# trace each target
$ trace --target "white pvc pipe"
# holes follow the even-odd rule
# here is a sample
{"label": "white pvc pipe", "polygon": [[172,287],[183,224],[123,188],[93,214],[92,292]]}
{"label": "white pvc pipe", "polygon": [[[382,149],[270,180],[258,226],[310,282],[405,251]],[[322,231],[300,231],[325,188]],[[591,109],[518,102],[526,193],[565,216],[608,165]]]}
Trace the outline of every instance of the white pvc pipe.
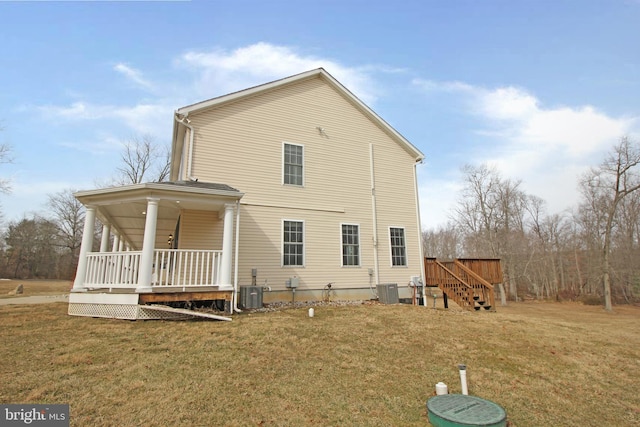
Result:
{"label": "white pvc pipe", "polygon": [[466,372],[466,365],[462,364],[458,365],[460,375],[462,392],[463,395],[468,395],[467,379]]}

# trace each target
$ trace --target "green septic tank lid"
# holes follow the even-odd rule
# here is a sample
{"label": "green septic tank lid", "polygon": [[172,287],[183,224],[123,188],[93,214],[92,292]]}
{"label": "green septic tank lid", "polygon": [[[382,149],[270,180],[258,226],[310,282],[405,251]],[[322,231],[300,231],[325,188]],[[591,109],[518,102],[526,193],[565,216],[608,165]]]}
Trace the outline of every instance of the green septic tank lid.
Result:
{"label": "green septic tank lid", "polygon": [[495,427],[502,427],[506,426],[506,413],[502,407],[490,401],[473,396],[454,394],[447,394],[433,397],[427,401],[428,419],[435,427],[480,426]]}

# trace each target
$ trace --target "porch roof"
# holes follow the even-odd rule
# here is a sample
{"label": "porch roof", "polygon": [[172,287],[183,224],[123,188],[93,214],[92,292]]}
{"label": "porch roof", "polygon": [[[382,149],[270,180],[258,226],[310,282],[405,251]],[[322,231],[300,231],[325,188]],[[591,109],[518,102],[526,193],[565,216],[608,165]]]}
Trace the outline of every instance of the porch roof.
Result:
{"label": "porch roof", "polygon": [[112,230],[118,233],[121,239],[128,243],[133,250],[141,250],[143,241],[148,198],[158,198],[158,214],[156,232],[156,247],[166,247],[166,242],[169,234],[174,233],[178,218],[181,210],[193,210],[222,211],[226,203],[233,203],[242,198],[245,194],[225,184],[210,183],[193,181],[179,181],[175,182],[144,183],[75,192],[74,196],[85,206],[93,206],[96,210],[96,216],[102,223],[111,225]]}

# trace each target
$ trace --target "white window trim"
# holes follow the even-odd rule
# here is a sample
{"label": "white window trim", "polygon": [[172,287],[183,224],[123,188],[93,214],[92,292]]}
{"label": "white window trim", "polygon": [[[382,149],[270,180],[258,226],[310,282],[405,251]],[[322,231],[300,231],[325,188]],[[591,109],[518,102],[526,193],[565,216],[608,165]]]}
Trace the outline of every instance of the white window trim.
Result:
{"label": "white window trim", "polygon": [[[346,268],[361,268],[362,266],[361,245],[362,247],[361,232],[361,227],[359,223],[350,223],[346,222],[344,223],[340,223],[339,233],[340,243],[340,259],[341,267]],[[343,255],[342,226],[345,225],[358,226],[358,259],[359,265],[345,265],[344,262]]]}
{"label": "white window trim", "polygon": [[[280,260],[282,268],[301,268],[305,267],[306,263],[306,224],[304,220],[296,219],[284,218],[281,222],[280,240],[281,242]],[[303,240],[302,243],[303,247],[302,260],[302,265],[284,265],[284,248],[285,244],[284,239],[284,222],[302,222],[302,236]]]}
{"label": "white window trim", "polygon": [[[305,148],[304,144],[292,143],[293,142],[282,141],[281,162],[281,185],[291,187],[296,187],[300,188],[305,186],[305,171],[306,167],[305,162]],[[302,147],[302,183],[301,185],[285,183],[285,145],[289,145]]]}
{"label": "white window trim", "polygon": [[[403,226],[388,226],[388,234],[389,256],[390,266],[393,268],[409,268],[409,261],[407,245],[407,237],[406,228]],[[391,228],[398,229],[403,229],[404,241],[405,265],[393,265],[393,255],[391,241]]]}

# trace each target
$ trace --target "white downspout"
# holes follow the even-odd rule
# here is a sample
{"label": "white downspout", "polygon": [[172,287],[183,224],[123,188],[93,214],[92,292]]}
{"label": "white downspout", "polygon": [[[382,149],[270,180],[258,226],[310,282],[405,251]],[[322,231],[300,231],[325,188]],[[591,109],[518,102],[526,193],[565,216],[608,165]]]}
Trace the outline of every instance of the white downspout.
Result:
{"label": "white downspout", "polygon": [[186,127],[189,131],[189,140],[188,151],[186,178],[193,181],[197,179],[191,175],[192,171],[193,148],[194,144],[194,130],[192,126],[188,123],[188,119],[186,115],[182,119],[178,119],[177,112],[174,116],[176,122],[180,123]]}
{"label": "white downspout", "polygon": [[374,264],[374,271],[375,275],[376,285],[380,283],[379,270],[378,247],[377,222],[377,216],[376,193],[375,183],[374,160],[373,143],[370,143],[370,170],[371,190],[372,206],[373,228],[373,242]]}
{"label": "white downspout", "polygon": [[418,232],[418,236],[419,252],[420,260],[419,264],[421,269],[420,275],[422,282],[422,292],[423,304],[426,308],[427,305],[426,294],[426,286],[424,274],[425,267],[424,264],[424,254],[422,240],[422,232],[421,219],[419,197],[419,191],[417,175],[417,165],[422,163],[422,160],[418,160],[414,165],[414,187],[415,195],[416,209]]}
{"label": "white downspout", "polygon": [[235,251],[234,282],[233,305],[233,312],[243,312],[237,307],[238,301],[238,274],[239,266],[238,268],[239,244],[239,234],[240,230],[239,223],[240,219],[239,200],[237,200],[236,205],[236,226],[235,235]]}

